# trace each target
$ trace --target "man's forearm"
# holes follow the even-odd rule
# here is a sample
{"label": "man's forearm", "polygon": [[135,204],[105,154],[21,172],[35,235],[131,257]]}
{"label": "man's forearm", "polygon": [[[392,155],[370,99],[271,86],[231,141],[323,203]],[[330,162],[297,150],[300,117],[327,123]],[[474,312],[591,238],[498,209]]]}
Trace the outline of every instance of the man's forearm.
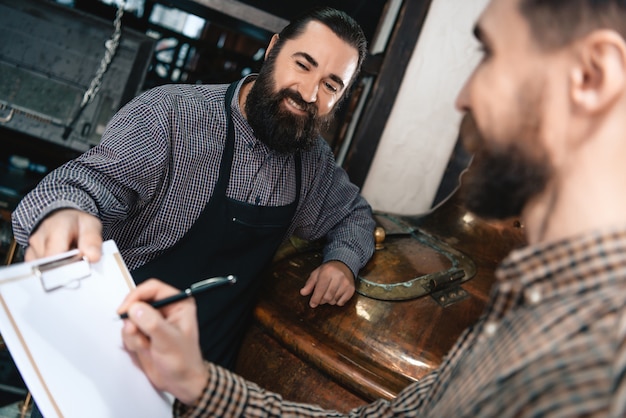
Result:
{"label": "man's forearm", "polygon": [[174,407],[174,416],[181,418],[236,417],[274,417],[279,418],[284,416],[313,417],[340,417],[344,415],[336,411],[327,411],[317,406],[301,404],[284,401],[280,395],[264,390],[257,385],[244,379],[225,369],[210,363],[205,363],[210,376],[203,394],[194,406],[185,405],[176,400]]}

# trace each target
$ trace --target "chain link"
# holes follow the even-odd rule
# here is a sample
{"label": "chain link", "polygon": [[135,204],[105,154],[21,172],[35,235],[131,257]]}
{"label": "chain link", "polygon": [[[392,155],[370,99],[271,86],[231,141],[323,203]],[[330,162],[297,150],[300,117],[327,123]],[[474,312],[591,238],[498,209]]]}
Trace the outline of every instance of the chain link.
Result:
{"label": "chain link", "polygon": [[118,4],[116,15],[114,22],[114,32],[110,39],[105,42],[105,53],[101,61],[98,69],[88,88],[84,93],[80,107],[83,108],[92,101],[99,91],[102,83],[102,79],[108,68],[118,48],[121,36],[121,23],[125,8],[126,0],[121,0]]}

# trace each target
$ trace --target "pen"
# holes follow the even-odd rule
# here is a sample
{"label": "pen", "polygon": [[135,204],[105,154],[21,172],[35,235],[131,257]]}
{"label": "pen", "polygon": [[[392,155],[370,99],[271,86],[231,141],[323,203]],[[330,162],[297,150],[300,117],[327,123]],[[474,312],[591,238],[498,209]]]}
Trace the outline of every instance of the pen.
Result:
{"label": "pen", "polygon": [[[236,276],[232,275],[222,276],[209,278],[193,284],[190,287],[179,293],[163,299],[151,302],[150,304],[153,308],[157,309],[200,293],[210,289],[216,287],[226,284],[232,284],[236,283]],[[120,319],[127,319],[129,313],[125,312],[120,315]]]}

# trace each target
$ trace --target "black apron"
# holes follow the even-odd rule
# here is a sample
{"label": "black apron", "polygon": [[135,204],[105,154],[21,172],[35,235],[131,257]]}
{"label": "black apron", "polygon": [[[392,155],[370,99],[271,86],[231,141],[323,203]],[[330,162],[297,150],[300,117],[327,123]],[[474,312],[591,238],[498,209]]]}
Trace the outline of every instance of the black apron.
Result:
{"label": "black apron", "polygon": [[226,196],[234,151],[235,134],[231,114],[231,104],[236,86],[234,82],[228,89],[225,100],[225,106],[228,123],[228,132],[220,167],[219,177],[212,195],[199,217],[183,237],[162,255],[133,271],[132,276],[137,284],[151,277],[156,277],[180,289],[186,288],[193,283],[212,276],[237,275],[236,284],[220,287],[196,296],[201,348],[206,359],[228,368],[232,368],[260,286],[259,274],[268,265],[285,235],[295,213],[299,199],[301,186],[301,160],[299,154],[295,156],[296,178],[296,198],[290,205],[274,207],[264,207],[233,200]]}

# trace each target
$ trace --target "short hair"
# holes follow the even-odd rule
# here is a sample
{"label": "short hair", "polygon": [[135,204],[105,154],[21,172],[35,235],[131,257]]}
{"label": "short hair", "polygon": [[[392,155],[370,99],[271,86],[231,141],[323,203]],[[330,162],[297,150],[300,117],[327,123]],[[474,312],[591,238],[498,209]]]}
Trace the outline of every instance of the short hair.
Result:
{"label": "short hair", "polygon": [[358,51],[358,60],[356,70],[350,83],[354,81],[360,72],[363,62],[367,55],[367,40],[361,27],[353,18],[343,11],[328,7],[321,7],[310,10],[294,19],[278,34],[279,38],[270,52],[271,55],[277,55],[286,41],[294,39],[302,35],[308,23],[312,21],[317,21],[328,27],[333,33]]}
{"label": "short hair", "polygon": [[528,20],[532,34],[538,45],[547,49],[555,49],[566,45],[598,29],[612,29],[626,39],[626,0],[520,0],[519,9],[522,15]]}

